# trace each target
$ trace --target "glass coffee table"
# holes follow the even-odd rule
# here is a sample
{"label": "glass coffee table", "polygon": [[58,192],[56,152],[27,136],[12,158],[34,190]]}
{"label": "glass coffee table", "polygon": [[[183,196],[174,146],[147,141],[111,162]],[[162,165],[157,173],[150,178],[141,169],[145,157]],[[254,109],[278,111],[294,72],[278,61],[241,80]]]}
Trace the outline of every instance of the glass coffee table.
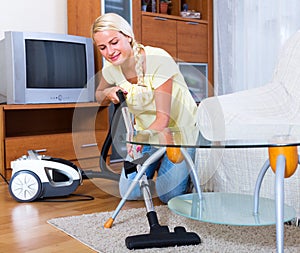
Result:
{"label": "glass coffee table", "polygon": [[[276,240],[277,252],[284,252],[284,222],[292,220],[296,217],[296,213],[293,207],[284,204],[284,178],[293,174],[297,167],[299,162],[297,147],[300,143],[300,135],[292,133],[300,131],[300,126],[287,125],[283,128],[289,129],[280,133],[280,135],[264,136],[258,136],[258,139],[252,137],[240,139],[211,141],[204,138],[199,131],[197,127],[175,128],[169,128],[159,132],[149,130],[126,134],[126,138],[125,142],[138,145],[149,145],[158,147],[158,151],[149,158],[153,161],[159,159],[166,150],[175,148],[180,150],[190,170],[195,188],[197,192],[182,195],[171,199],[168,203],[169,208],[177,214],[196,220],[213,223],[221,224],[251,226],[258,226],[276,224]],[[268,148],[269,152],[269,158],[266,157],[266,162],[258,175],[256,184],[253,195],[237,194],[217,192],[201,192],[200,183],[194,164],[192,160],[186,151],[186,148],[203,148],[208,149],[231,148]],[[275,186],[274,199],[263,198],[259,196],[260,189],[265,173],[271,167],[275,174]],[[137,175],[136,180],[145,172],[146,167]],[[261,127],[265,129],[265,125]]]}

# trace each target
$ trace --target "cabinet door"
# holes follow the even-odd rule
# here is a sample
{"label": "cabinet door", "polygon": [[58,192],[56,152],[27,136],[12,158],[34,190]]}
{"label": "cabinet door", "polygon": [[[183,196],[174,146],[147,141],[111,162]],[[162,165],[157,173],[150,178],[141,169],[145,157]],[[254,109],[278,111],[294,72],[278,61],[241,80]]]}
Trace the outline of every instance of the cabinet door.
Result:
{"label": "cabinet door", "polygon": [[189,62],[203,62],[208,63],[208,29],[207,24],[202,24],[195,22],[177,21],[177,56],[179,60]]}
{"label": "cabinet door", "polygon": [[176,21],[165,18],[148,16],[142,16],[142,44],[152,46],[159,47],[164,49],[175,58],[177,58],[176,35]]}

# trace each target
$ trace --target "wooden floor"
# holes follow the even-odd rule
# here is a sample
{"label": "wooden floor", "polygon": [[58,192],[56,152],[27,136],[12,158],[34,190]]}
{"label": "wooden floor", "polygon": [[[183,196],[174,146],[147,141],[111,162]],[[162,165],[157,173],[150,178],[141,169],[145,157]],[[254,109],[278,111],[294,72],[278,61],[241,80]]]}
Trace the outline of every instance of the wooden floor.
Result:
{"label": "wooden floor", "polygon": [[[1,178],[0,181],[0,253],[12,252],[16,253],[23,252],[29,253],[66,252],[94,252],[94,251],[62,232],[49,225],[46,221],[52,218],[74,215],[78,215],[106,211],[113,211],[117,206],[120,200],[118,196],[118,187],[117,183],[109,180],[100,179],[92,180],[84,180],[82,185],[78,187],[75,193],[93,196],[95,199],[91,201],[69,202],[41,202],[19,203],[14,200],[9,193],[8,186]],[[122,209],[144,207],[144,201],[127,201]],[[155,205],[161,204],[157,198],[153,201]],[[72,199],[73,197],[68,198],[68,200]]]}

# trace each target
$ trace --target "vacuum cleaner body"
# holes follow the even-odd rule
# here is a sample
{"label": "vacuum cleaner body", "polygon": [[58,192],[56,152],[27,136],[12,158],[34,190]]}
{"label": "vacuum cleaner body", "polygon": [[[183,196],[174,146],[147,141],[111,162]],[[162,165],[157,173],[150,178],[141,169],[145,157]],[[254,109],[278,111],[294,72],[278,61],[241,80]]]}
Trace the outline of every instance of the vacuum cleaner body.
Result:
{"label": "vacuum cleaner body", "polygon": [[40,198],[64,196],[71,195],[82,182],[82,175],[80,169],[75,165],[69,161],[63,159],[46,156],[38,154],[37,151],[29,150],[27,155],[25,155],[11,162],[12,176],[9,185],[9,191],[13,198],[19,202],[30,202]]}

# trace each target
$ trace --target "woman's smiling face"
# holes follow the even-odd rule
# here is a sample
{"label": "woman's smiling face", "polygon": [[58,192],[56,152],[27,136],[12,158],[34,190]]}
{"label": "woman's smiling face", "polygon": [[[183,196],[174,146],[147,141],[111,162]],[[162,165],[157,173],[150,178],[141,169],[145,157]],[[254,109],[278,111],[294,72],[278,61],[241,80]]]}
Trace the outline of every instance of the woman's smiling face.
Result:
{"label": "woman's smiling face", "polygon": [[114,65],[122,65],[126,60],[130,58],[133,54],[132,48],[130,43],[132,39],[131,37],[126,36],[120,32],[112,30],[107,30],[105,31],[100,31],[95,33],[94,36],[94,40],[96,44],[97,47],[104,58],[108,61]]}

